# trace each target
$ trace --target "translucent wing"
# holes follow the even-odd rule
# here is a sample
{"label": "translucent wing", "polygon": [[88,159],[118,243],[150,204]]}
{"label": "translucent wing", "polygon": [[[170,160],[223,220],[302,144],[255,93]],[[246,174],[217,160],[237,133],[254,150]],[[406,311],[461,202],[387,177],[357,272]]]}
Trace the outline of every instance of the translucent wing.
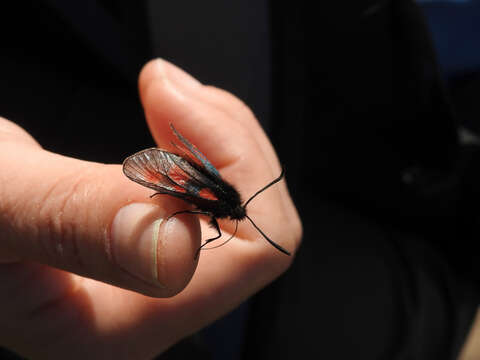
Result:
{"label": "translucent wing", "polygon": [[187,156],[191,157],[192,154],[195,158],[197,163],[199,161],[208,172],[214,176],[221,178],[221,176],[217,169],[213,166],[203,154],[192,144],[177,131],[171,123],[170,125],[171,129],[177,137],[187,148],[189,152],[186,151],[177,145],[173,144],[176,147],[186,154]]}
{"label": "translucent wing", "polygon": [[163,150],[156,148],[150,148],[134,154],[126,159],[123,164],[123,172],[131,180],[160,193],[167,194],[186,199],[193,200],[196,198],[203,200],[217,200],[217,198],[212,190],[218,185],[208,177],[186,159],[179,155]]}

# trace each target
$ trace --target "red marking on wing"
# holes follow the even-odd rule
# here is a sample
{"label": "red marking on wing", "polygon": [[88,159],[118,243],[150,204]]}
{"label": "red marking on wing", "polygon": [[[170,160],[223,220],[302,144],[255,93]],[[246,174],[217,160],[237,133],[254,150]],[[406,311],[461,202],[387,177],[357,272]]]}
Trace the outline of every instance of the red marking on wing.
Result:
{"label": "red marking on wing", "polygon": [[188,178],[186,174],[180,172],[177,167],[173,167],[169,170],[168,174],[169,178],[179,185],[181,185],[185,184],[188,180]]}
{"label": "red marking on wing", "polygon": [[[169,168],[168,175],[168,177],[177,184],[178,184],[180,188],[184,185],[189,181],[189,176],[182,170],[176,166]],[[183,192],[185,189],[182,188]]]}
{"label": "red marking on wing", "polygon": [[[176,192],[185,193],[188,191],[182,187],[188,180],[187,175],[180,169],[176,167],[173,167],[169,170],[168,177],[178,185],[167,184],[171,186]],[[154,184],[161,186],[165,184],[166,178],[160,173],[149,170],[145,170],[145,180]]]}
{"label": "red marking on wing", "polygon": [[148,171],[145,171],[145,180],[154,184],[159,184],[163,183],[163,175],[159,173],[157,173],[150,171],[146,170]]}
{"label": "red marking on wing", "polygon": [[210,200],[218,200],[218,199],[215,195],[211,190],[207,188],[202,188],[198,193],[198,195],[202,198]]}
{"label": "red marking on wing", "polygon": [[189,180],[189,178],[187,174],[181,169],[177,166],[175,165],[170,168],[168,172],[168,177],[178,185],[173,185],[173,189],[174,188],[176,192],[184,193],[189,192],[183,187]]}
{"label": "red marking on wing", "polygon": [[174,188],[176,192],[185,193],[187,192],[187,190],[179,186],[173,186],[173,188]]}

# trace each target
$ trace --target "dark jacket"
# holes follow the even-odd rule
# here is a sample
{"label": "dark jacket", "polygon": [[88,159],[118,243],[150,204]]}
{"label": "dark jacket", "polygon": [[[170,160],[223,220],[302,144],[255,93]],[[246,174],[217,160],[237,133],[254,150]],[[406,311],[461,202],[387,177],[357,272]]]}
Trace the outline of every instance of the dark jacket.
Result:
{"label": "dark jacket", "polygon": [[[89,1],[75,2],[48,0],[0,3],[0,114],[24,126],[46,149],[85,159],[119,163],[128,155],[153,144],[145,124],[136,89],[136,78],[143,63],[155,55],[169,58],[208,83],[224,87],[250,103],[267,128],[287,170],[288,184],[300,210],[305,228],[304,241],[292,269],[250,301],[242,349],[244,358],[311,359],[455,359],[468,331],[478,303],[475,262],[470,250],[475,219],[470,208],[476,195],[475,147],[461,146],[457,136],[458,124],[439,75],[430,38],[419,9],[410,0],[331,2],[323,4],[270,2],[264,9],[271,43],[269,47],[257,46],[255,54],[265,51],[268,61],[247,78],[257,80],[257,93],[236,80],[215,79],[215,66],[204,74],[189,52],[174,51],[175,39],[153,49],[144,2]],[[198,344],[199,335],[172,348],[164,358],[175,358],[210,353]],[[248,56],[223,66],[233,72],[255,60]],[[185,12],[198,24],[210,22],[208,18],[198,18],[194,9]],[[217,19],[222,16],[220,8],[207,15]],[[182,21],[181,27],[193,26],[191,21]],[[208,65],[208,52],[202,57]],[[162,13],[168,13],[168,3]]]}

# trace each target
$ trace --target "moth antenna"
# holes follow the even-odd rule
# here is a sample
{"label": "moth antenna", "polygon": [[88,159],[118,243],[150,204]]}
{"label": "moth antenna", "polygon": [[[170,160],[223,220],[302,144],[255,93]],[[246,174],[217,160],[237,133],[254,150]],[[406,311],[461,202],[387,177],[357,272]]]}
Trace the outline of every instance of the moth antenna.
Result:
{"label": "moth antenna", "polygon": [[238,227],[238,219],[236,222],[235,229],[233,233],[227,240],[222,243],[221,244],[206,248],[202,247],[207,244],[208,243],[206,243],[199,248],[199,250],[209,250],[221,247],[222,246],[229,242],[231,239],[235,237]]}
{"label": "moth antenna", "polygon": [[[253,221],[247,214],[246,217],[257,230],[268,242],[278,250],[283,253],[290,256],[292,254],[286,250],[282,247],[273,241],[268,237],[264,233]],[[273,182],[279,181],[279,179],[275,179],[277,180]],[[282,174],[283,176],[283,172],[282,170]],[[272,185],[271,183],[269,186]]]}
{"label": "moth antenna", "polygon": [[247,200],[243,206],[243,208],[246,208],[249,203],[258,195],[273,185],[278,182],[283,178],[285,174],[285,170],[283,166],[282,165],[282,170],[280,175],[275,179],[271,182],[259,190]]}

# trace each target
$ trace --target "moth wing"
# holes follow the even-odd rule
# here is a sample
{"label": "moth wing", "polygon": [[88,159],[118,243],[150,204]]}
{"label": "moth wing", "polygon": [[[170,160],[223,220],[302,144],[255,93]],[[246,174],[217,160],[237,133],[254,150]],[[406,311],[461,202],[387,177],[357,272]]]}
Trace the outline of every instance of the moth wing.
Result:
{"label": "moth wing", "polygon": [[218,200],[211,190],[216,185],[204,174],[196,168],[186,159],[177,154],[172,153],[158,148],[150,148],[134,154],[126,159],[123,164],[123,172],[131,180],[160,193],[172,195],[195,203],[197,199],[202,200]]}
{"label": "moth wing", "polygon": [[198,163],[202,164],[206,171],[212,175],[216,177],[221,178],[221,176],[219,172],[199,150],[184,137],[174,128],[173,124],[170,124],[171,129],[177,137],[188,150],[188,151],[182,148],[175,144],[173,145],[179,149],[189,157],[191,158],[193,154],[194,159],[193,160]]}

